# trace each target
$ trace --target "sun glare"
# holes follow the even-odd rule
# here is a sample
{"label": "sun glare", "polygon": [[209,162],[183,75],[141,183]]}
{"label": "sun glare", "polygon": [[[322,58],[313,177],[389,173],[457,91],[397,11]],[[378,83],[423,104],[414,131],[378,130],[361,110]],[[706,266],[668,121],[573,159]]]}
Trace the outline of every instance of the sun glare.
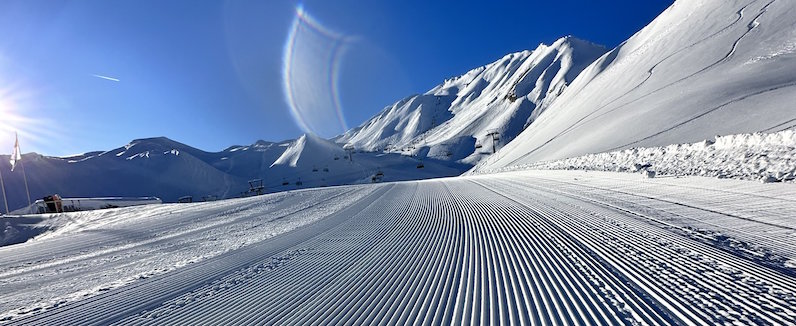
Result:
{"label": "sun glare", "polygon": [[11,87],[4,89],[0,89],[0,153],[9,153],[13,145],[14,135],[18,134],[22,143],[24,139],[24,142],[29,145],[33,143],[42,143],[50,129],[46,129],[46,121],[50,121],[50,119],[39,119],[31,114],[32,110],[28,105],[31,101],[32,96],[29,93],[18,91]]}

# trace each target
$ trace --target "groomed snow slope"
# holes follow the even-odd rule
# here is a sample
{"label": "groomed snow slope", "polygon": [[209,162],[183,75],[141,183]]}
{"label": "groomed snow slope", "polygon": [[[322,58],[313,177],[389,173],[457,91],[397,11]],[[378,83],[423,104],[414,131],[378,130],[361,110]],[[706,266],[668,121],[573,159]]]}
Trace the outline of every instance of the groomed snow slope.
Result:
{"label": "groomed snow slope", "polygon": [[210,203],[141,207],[104,212],[107,222],[93,223],[23,244],[0,248],[0,309],[10,324],[252,324],[369,323],[392,324],[422,323],[447,324],[477,323],[548,324],[714,324],[732,322],[743,324],[796,324],[796,244],[794,224],[796,191],[792,186],[694,177],[650,179],[628,174],[570,171],[527,171],[471,177],[321,189]]}
{"label": "groomed snow slope", "polygon": [[784,130],[796,125],[796,30],[796,2],[783,0],[710,0],[702,1],[678,0],[645,28],[586,68],[557,100],[528,128],[511,143],[475,169],[495,169],[513,165],[560,159],[588,154],[638,147],[666,146],[670,144],[696,142],[720,135]]}
{"label": "groomed snow slope", "polygon": [[[335,139],[339,144],[349,143],[368,151],[387,151],[462,162],[473,165],[492,152],[491,137],[487,137],[487,133],[494,131],[500,135],[500,143],[505,144],[516,136],[560,95],[582,70],[606,51],[604,47],[569,36],[558,40],[551,45],[540,44],[535,50],[509,54],[490,64],[474,69],[463,75],[449,79],[424,94],[411,96],[387,107],[378,114],[358,127],[350,130]],[[482,148],[475,148],[476,143],[481,144]]]}

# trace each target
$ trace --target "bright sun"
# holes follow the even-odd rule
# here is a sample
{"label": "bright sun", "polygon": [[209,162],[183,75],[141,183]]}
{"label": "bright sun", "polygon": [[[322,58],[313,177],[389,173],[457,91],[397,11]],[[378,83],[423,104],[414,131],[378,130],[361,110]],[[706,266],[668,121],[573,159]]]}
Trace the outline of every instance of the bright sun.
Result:
{"label": "bright sun", "polygon": [[0,153],[4,153],[13,146],[14,133],[18,133],[20,138],[25,138],[29,141],[38,141],[37,137],[39,122],[29,117],[24,116],[20,112],[19,100],[11,95],[11,92],[0,90],[0,147]]}
{"label": "bright sun", "polygon": [[11,101],[10,100],[2,96],[4,94],[0,94],[0,130],[4,133],[10,130],[14,130],[15,124],[21,118],[13,112]]}
{"label": "bright sun", "polygon": [[9,153],[14,144],[15,134],[18,134],[23,150],[42,150],[41,144],[47,145],[51,139],[64,139],[68,134],[62,132],[58,125],[52,118],[45,116],[38,116],[33,113],[41,109],[41,104],[36,100],[39,96],[28,87],[20,85],[5,85],[0,87],[0,153]]}

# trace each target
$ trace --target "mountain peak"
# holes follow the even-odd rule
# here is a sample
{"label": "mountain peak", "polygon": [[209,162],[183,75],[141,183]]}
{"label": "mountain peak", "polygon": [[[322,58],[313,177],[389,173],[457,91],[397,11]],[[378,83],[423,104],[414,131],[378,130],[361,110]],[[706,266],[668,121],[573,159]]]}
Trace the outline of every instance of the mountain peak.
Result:
{"label": "mountain peak", "polygon": [[294,141],[284,152],[271,166],[277,166],[284,165],[292,167],[296,167],[302,163],[331,161],[334,156],[340,156],[344,154],[342,147],[335,143],[311,133],[305,133]]}
{"label": "mountain peak", "polygon": [[572,35],[567,35],[555,41],[551,46],[556,48],[567,45],[572,46],[580,46],[595,47],[603,49],[607,49],[607,47],[603,45],[579,38]]}
{"label": "mountain peak", "polygon": [[164,136],[159,136],[157,137],[152,137],[135,139],[130,142],[133,143],[140,142],[155,143],[165,143],[176,142]]}

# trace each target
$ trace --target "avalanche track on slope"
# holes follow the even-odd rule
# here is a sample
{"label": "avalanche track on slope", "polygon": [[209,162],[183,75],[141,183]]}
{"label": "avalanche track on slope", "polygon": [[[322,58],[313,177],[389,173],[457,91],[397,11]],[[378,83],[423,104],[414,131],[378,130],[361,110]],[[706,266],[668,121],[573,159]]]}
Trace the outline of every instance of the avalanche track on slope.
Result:
{"label": "avalanche track on slope", "polygon": [[[599,324],[712,324],[737,321],[743,324],[796,324],[796,243],[793,226],[795,189],[785,185],[702,178],[667,178],[645,179],[625,174],[571,171],[526,171],[492,175],[304,191],[302,200],[261,198],[264,207],[252,215],[228,223],[243,223],[257,215],[268,221],[281,214],[296,214],[318,202],[346,201],[343,209],[314,211],[317,221],[198,262],[77,301],[7,318],[13,324],[94,324],[99,323],[146,324],[404,324],[408,323]],[[74,239],[82,239],[70,249],[60,249],[54,260],[89,247],[109,245],[114,237],[86,240],[78,233],[0,249],[2,271],[22,270],[38,263],[56,239],[67,245]],[[16,294],[17,300],[37,296],[36,282],[26,280],[25,292]],[[62,282],[79,282],[84,276],[79,271],[62,276]],[[5,290],[22,287],[4,278],[2,298],[13,296]],[[128,232],[154,233],[144,224]],[[65,260],[60,268],[67,270],[71,262]],[[156,216],[158,222],[168,221],[166,216]],[[191,250],[176,246],[173,251]],[[53,268],[43,267],[40,274]]]}

